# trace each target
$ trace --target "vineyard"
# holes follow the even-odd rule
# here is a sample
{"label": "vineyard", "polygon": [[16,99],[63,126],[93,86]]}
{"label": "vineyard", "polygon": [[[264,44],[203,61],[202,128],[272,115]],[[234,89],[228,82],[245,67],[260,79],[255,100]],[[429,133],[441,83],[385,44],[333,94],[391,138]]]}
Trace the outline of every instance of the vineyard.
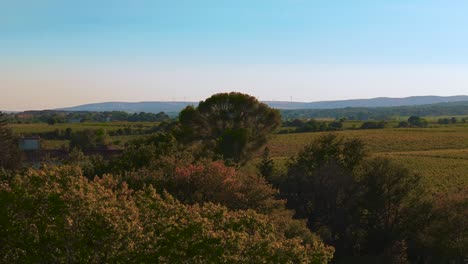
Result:
{"label": "vineyard", "polygon": [[[334,132],[342,137],[359,138],[365,142],[369,152],[373,156],[384,156],[397,161],[423,177],[427,187],[432,193],[459,192],[468,186],[468,126],[442,126],[440,127],[418,129],[414,128],[405,128],[397,129],[393,128],[373,130],[350,130]],[[299,133],[292,134],[273,135],[268,145],[272,156],[280,164],[284,163],[289,157],[295,154],[306,144],[324,133]]]}

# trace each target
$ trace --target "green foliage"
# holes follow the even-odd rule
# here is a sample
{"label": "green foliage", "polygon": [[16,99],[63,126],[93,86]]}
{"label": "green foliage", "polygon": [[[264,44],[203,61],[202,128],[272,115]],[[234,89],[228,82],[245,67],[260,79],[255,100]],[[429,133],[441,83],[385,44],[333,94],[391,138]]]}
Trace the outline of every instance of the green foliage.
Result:
{"label": "green foliage", "polygon": [[134,241],[139,235],[137,223],[138,215],[129,199],[130,191],[124,187],[114,192],[115,183],[110,178],[98,179],[92,183],[82,177],[80,171],[72,168],[64,168],[59,170],[53,169],[33,170],[17,175],[2,175],[0,187],[1,229],[0,258],[2,262],[25,263],[95,262],[112,262],[128,260],[128,254],[135,249]]}
{"label": "green foliage", "polygon": [[286,199],[288,207],[295,210],[298,217],[308,219],[311,230],[317,230],[326,241],[335,245],[344,237],[352,215],[351,209],[356,199],[353,193],[353,171],[363,160],[366,155],[363,143],[358,140],[344,140],[333,134],[328,134],[319,138],[305,147],[288,165],[288,173],[279,185],[282,197]]}
{"label": "green foliage", "polygon": [[57,122],[56,118],[52,117],[49,117],[47,120],[47,124],[49,125],[53,125],[57,123]]}
{"label": "green foliage", "polygon": [[361,231],[366,236],[365,247],[360,248],[368,254],[372,254],[376,255],[390,248],[399,241],[411,240],[415,240],[416,233],[428,224],[427,220],[430,210],[430,206],[422,200],[424,192],[420,183],[421,177],[411,172],[407,169],[387,159],[377,158],[365,162],[365,163],[357,174],[358,181],[356,185],[359,190],[359,200],[357,206],[359,213],[359,223]]}
{"label": "green foliage", "polygon": [[[140,112],[140,113],[129,114],[125,113],[120,113],[119,112],[120,116],[118,119],[115,113],[110,115],[113,120],[122,121],[124,120],[132,122],[161,122],[170,120],[169,116],[165,113],[164,112],[160,112],[157,114]],[[127,114],[127,116],[124,115]]]}
{"label": "green foliage", "polygon": [[21,165],[21,153],[19,149],[17,139],[13,135],[11,129],[7,127],[6,121],[3,117],[3,115],[0,111],[0,169],[8,169],[6,170],[18,169]]}
{"label": "green foliage", "polygon": [[408,124],[413,127],[426,127],[427,125],[427,121],[424,119],[420,117],[416,116],[412,116],[408,118]]}
{"label": "green foliage", "polygon": [[183,205],[168,194],[161,196],[150,186],[135,193],[124,184],[120,184],[110,175],[90,181],[81,175],[80,171],[72,167],[34,169],[17,175],[1,173],[0,182],[0,262],[25,263],[74,263],[78,262],[95,263],[195,263],[217,262],[222,263],[326,263],[331,259],[333,250],[316,241],[314,245],[304,244],[299,238],[288,239],[273,226],[267,217],[250,210],[229,211],[225,207],[208,203],[204,205]]}
{"label": "green foliage", "polygon": [[158,114],[143,112],[135,113],[131,113],[120,111],[106,111],[102,112],[82,111],[73,111],[47,110],[42,111],[27,111],[20,114],[11,114],[10,117],[11,122],[20,123],[36,123],[40,122],[52,125],[70,122],[70,120],[81,122],[87,121],[96,122],[120,121],[137,122],[160,122],[169,121],[170,117],[166,113],[162,112],[156,113]]}
{"label": "green foliage", "polygon": [[284,122],[283,126],[288,127],[296,127],[294,130],[290,131],[288,129],[279,131],[279,133],[297,133],[314,132],[333,131],[337,131],[342,129],[344,120],[340,120],[331,122],[327,122],[323,121],[323,122],[312,119],[307,121],[305,121],[298,119],[293,120]]}
{"label": "green foliage", "polygon": [[[274,226],[268,223],[268,218],[251,211],[242,211],[230,212],[225,207],[214,205],[210,203],[203,205],[185,206],[173,199],[169,198],[167,205],[161,206],[154,189],[149,188],[145,191],[138,192],[138,204],[143,207],[145,219],[142,220],[145,224],[144,229],[148,231],[150,241],[161,241],[144,249],[145,254],[137,256],[137,262],[150,262],[156,259],[166,263],[204,263],[217,262],[222,263],[226,262],[241,263],[324,263],[330,260],[332,251],[322,245],[303,245],[299,239],[288,239],[276,232]],[[162,221],[154,221],[155,218],[163,218]]]}
{"label": "green foliage", "polygon": [[332,122],[328,124],[329,130],[330,131],[332,131],[341,130],[343,126],[343,122],[339,121],[336,121]]}
{"label": "green foliage", "polygon": [[196,108],[190,106],[186,108],[180,113],[179,118],[181,126],[182,139],[188,142],[202,141],[205,147],[222,156],[227,160],[231,160],[237,163],[246,161],[254,151],[258,150],[261,146],[265,144],[267,135],[276,129],[280,124],[280,116],[278,111],[270,108],[265,104],[261,103],[254,97],[244,94],[232,92],[216,94],[205,100],[200,102]]}
{"label": "green foliage", "polygon": [[434,202],[435,209],[433,213],[432,220],[429,225],[423,226],[419,235],[421,236],[422,250],[426,249],[427,258],[432,260],[436,263],[462,263],[466,261],[468,249],[468,200],[466,196],[468,192],[468,186],[460,186],[460,191],[446,195],[439,195],[435,197]]}
{"label": "green foliage", "polygon": [[104,129],[94,130],[86,129],[81,131],[78,131],[72,134],[70,142],[70,148],[78,148],[84,150],[89,150],[102,149],[107,147],[110,143],[110,139],[107,133]]}
{"label": "green foliage", "polygon": [[268,147],[265,147],[264,150],[262,157],[262,159],[258,165],[257,163],[257,169],[259,170],[259,174],[266,179],[271,179],[274,173],[274,162],[270,155],[270,152]]}
{"label": "green foliage", "polygon": [[263,177],[252,173],[245,173],[238,171],[234,168],[228,167],[218,160],[214,162],[209,160],[195,161],[189,153],[177,151],[173,151],[169,153],[153,156],[151,161],[146,166],[134,171],[122,173],[119,179],[128,183],[131,188],[138,190],[143,189],[152,183],[160,192],[166,191],[183,203],[191,205],[211,202],[225,206],[230,209],[239,210],[251,209],[261,213],[267,214],[271,221],[278,228],[278,232],[289,238],[302,238],[305,244],[313,245],[315,247],[323,247],[322,243],[318,237],[314,236],[306,226],[305,222],[292,219],[293,213],[285,209],[284,201],[276,199],[277,191],[272,188]]}
{"label": "green foliage", "polygon": [[399,122],[397,127],[400,128],[406,128],[410,126],[410,124],[406,121],[403,121]]}
{"label": "green foliage", "polygon": [[291,162],[290,167],[291,171],[297,168],[305,169],[306,172],[313,172],[314,169],[328,165],[336,164],[340,166],[340,167],[349,171],[359,164],[360,161],[367,155],[364,144],[360,139],[344,139],[335,134],[324,134],[303,148],[295,158]]}
{"label": "green foliage", "polygon": [[92,155],[88,156],[83,153],[80,149],[74,147],[69,153],[67,158],[62,161],[64,165],[77,166],[81,168],[83,175],[92,180],[96,175],[101,176],[105,174],[110,172],[109,161],[105,160],[101,155]]}
{"label": "green foliage", "polygon": [[[452,124],[456,124],[457,122],[457,118],[453,117],[451,118],[439,118],[438,121],[439,124],[447,124],[445,125]],[[463,120],[462,121],[463,123]]]}
{"label": "green foliage", "polygon": [[364,122],[360,127],[360,129],[381,129],[385,128],[385,121],[378,121],[380,122],[374,121],[366,121],[368,122]]}
{"label": "green foliage", "polygon": [[[337,250],[336,256],[337,260],[345,260],[351,256],[372,256],[381,260],[387,258],[386,254],[402,248],[398,246],[401,241],[411,241],[411,247],[407,250],[412,250],[415,255],[421,254],[416,248],[418,232],[426,225],[431,208],[428,204],[420,200],[423,195],[419,177],[408,170],[386,159],[373,159],[367,160],[365,148],[362,142],[356,139],[345,140],[332,134],[321,136],[306,147],[289,163],[287,174],[279,186],[282,197],[287,199],[287,206],[296,211],[297,216],[308,218],[311,229],[316,231],[326,242],[334,246]],[[405,259],[407,252],[406,248],[401,254],[401,259]]]}
{"label": "green foliage", "polygon": [[121,174],[127,171],[132,171],[151,166],[159,168],[165,165],[162,157],[167,156],[175,156],[179,157],[190,154],[183,150],[183,146],[181,146],[171,134],[165,133],[156,133],[154,134],[136,139],[130,142],[122,155],[110,162],[109,167],[110,165],[109,171],[116,173]]}

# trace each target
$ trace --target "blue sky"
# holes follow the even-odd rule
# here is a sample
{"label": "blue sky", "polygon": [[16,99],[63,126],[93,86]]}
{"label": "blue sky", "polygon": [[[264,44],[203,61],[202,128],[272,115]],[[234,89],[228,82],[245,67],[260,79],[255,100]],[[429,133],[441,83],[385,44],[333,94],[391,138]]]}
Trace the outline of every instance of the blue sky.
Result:
{"label": "blue sky", "polygon": [[[0,101],[0,109],[50,108],[92,102],[109,101],[200,100],[216,92],[235,90],[249,93],[263,100],[289,100],[290,96],[299,101],[309,101],[388,96],[468,94],[468,15],[468,1],[405,0],[365,1],[312,1],[277,0],[263,1],[186,1],[102,0],[98,1],[32,0],[2,0],[0,7],[0,88],[6,91],[6,97]],[[33,94],[36,100],[28,100],[24,94]]]}

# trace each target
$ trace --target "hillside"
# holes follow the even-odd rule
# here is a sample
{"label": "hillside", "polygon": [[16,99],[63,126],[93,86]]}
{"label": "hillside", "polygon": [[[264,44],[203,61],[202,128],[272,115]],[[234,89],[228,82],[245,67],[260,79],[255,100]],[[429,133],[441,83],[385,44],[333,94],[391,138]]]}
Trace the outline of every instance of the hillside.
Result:
{"label": "hillside", "polygon": [[468,101],[462,101],[458,102],[439,103],[420,105],[404,106],[382,107],[353,107],[330,109],[286,109],[281,111],[283,119],[306,118],[345,118],[353,120],[373,120],[392,119],[396,117],[419,116],[461,116],[468,115]]}
{"label": "hillside", "polygon": [[463,101],[468,101],[468,96],[462,95],[457,96],[450,96],[446,97],[436,96],[416,96],[401,98],[395,98],[383,97],[368,99],[355,99],[349,100],[327,101],[322,101],[306,103],[290,102],[265,102],[272,107],[280,109],[331,109],[351,107],[384,107],[403,106],[422,105],[439,103],[443,103]]}
{"label": "hillside", "polygon": [[199,102],[179,102],[173,101],[169,102],[159,101],[155,101],[151,102],[108,102],[88,104],[58,109],[56,110],[73,111],[88,111],[92,112],[117,111],[121,111],[135,113],[142,112],[155,113],[164,112],[168,113],[179,112],[184,108],[189,105],[195,105]]}
{"label": "hillside", "polygon": [[[350,107],[382,107],[405,106],[422,105],[440,103],[444,103],[464,101],[468,101],[468,96],[461,95],[457,96],[442,97],[438,96],[417,96],[402,98],[388,98],[384,97],[369,99],[361,99],[330,101],[306,102],[267,101],[264,102],[270,106],[279,109],[334,109]],[[196,105],[198,102],[154,101],[146,102],[109,102],[88,104],[65,108],[58,109],[58,110],[75,111],[114,111],[137,112],[148,112],[155,113],[164,112],[169,113],[178,112],[188,105]]]}

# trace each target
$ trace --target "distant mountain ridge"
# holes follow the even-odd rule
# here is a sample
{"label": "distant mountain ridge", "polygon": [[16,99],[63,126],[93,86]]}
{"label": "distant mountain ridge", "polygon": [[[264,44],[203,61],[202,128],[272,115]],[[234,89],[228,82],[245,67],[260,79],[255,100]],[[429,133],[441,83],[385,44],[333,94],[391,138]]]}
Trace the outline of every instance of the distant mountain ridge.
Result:
{"label": "distant mountain ridge", "polygon": [[161,112],[172,113],[180,111],[189,105],[197,105],[199,102],[189,102],[167,101],[150,101],[146,102],[108,102],[87,104],[71,107],[57,109],[55,110],[72,111],[88,111],[93,112],[116,111],[121,111],[135,113],[142,112],[157,113]]}
{"label": "distant mountain ridge", "polygon": [[426,117],[430,116],[434,117],[436,116],[441,117],[468,116],[468,101],[455,101],[453,102],[442,102],[430,104],[376,107],[352,107],[329,109],[282,109],[281,112],[282,118],[286,120],[299,118],[300,119],[320,118],[333,119],[339,119],[344,118],[352,120],[389,120],[397,118],[399,121],[401,117],[404,119],[410,116],[419,116]]}
{"label": "distant mountain ridge", "polygon": [[[468,101],[468,95],[458,95],[456,96],[416,96],[401,98],[395,98],[383,97],[368,99],[359,99],[328,101],[304,102],[270,101],[263,102],[274,108],[287,110],[294,109],[335,109],[351,107],[384,107],[407,106],[421,105],[464,101]],[[137,112],[144,112],[157,113],[161,112],[172,113],[176,113],[180,111],[188,105],[197,105],[197,102],[163,101],[149,101],[147,102],[108,102],[87,104],[71,107],[57,109],[55,110],[74,111],[114,111]]]}
{"label": "distant mountain ridge", "polygon": [[352,99],[348,100],[326,101],[322,101],[306,103],[294,102],[284,102],[266,101],[267,104],[278,109],[334,109],[352,107],[383,107],[406,106],[453,102],[462,101],[468,101],[468,96],[464,95],[458,95],[456,96],[450,96],[446,97],[440,96],[416,96],[401,98],[380,97],[369,99]]}

